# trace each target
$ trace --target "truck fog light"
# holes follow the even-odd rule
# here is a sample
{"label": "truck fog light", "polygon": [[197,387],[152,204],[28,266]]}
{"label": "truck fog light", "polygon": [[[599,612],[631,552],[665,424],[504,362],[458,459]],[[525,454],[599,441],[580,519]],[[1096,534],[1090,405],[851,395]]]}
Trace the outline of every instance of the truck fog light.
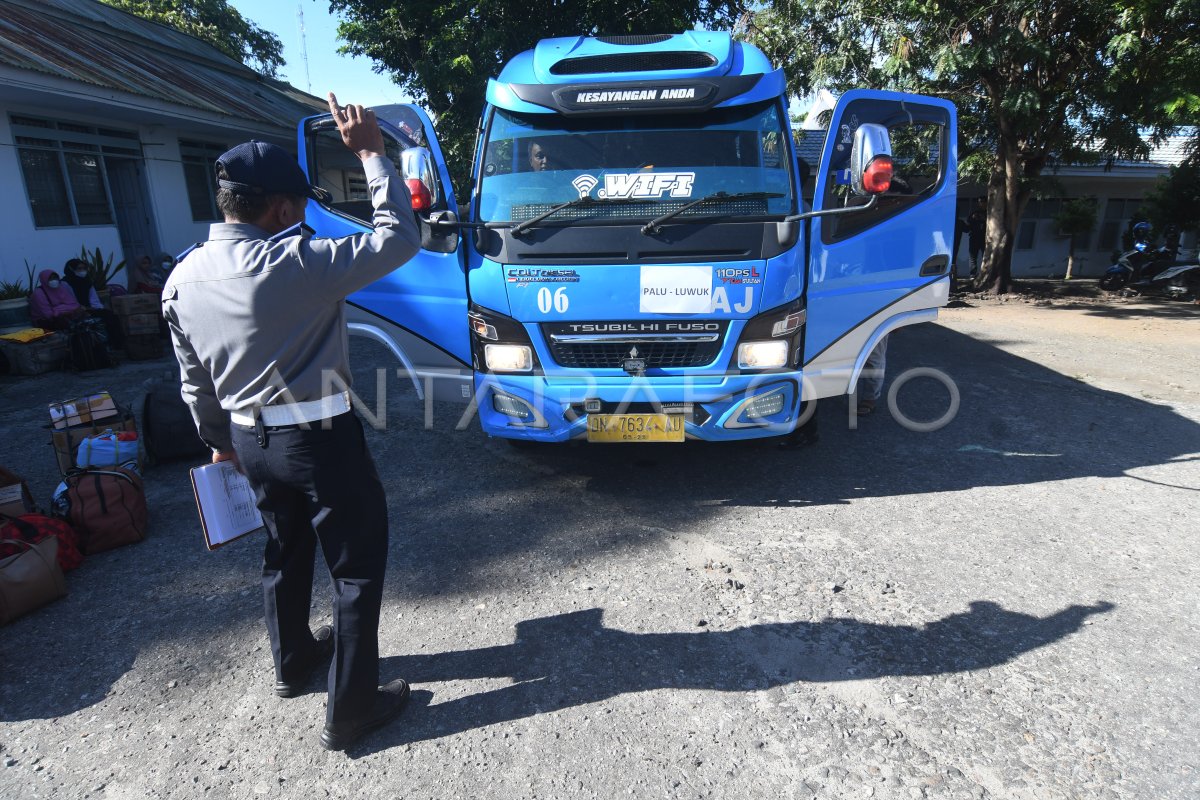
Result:
{"label": "truck fog light", "polygon": [[531,372],[533,361],[532,352],[530,347],[522,345],[488,344],[484,347],[486,366],[489,371],[500,372]]}
{"label": "truck fog light", "polygon": [[783,367],[787,364],[788,348],[788,343],[785,339],[780,341],[769,341],[747,342],[738,345],[738,365],[740,369],[767,369]]}
{"label": "truck fog light", "polygon": [[530,421],[535,418],[535,414],[528,404],[517,398],[502,393],[493,393],[493,407],[498,413],[525,421]]}
{"label": "truck fog light", "polygon": [[744,405],[743,417],[747,419],[759,419],[771,416],[779,413],[783,410],[785,397],[783,391],[777,390],[770,393],[756,397]]}

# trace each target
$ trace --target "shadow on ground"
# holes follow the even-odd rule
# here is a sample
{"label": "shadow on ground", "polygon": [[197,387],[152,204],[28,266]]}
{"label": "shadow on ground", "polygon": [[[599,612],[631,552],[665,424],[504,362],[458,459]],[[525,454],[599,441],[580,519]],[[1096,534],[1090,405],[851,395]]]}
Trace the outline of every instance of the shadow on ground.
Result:
{"label": "shadow on ground", "polygon": [[1200,304],[1184,301],[1147,298],[1140,298],[1136,302],[1122,303],[1118,302],[1108,303],[1055,303],[1050,307],[1080,311],[1088,315],[1116,320],[1130,320],[1154,318],[1163,319],[1200,320]]}
{"label": "shadow on ground", "polygon": [[592,609],[518,623],[514,644],[473,650],[387,658],[382,666],[383,677],[402,676],[415,685],[460,679],[509,678],[514,684],[435,705],[436,692],[415,691],[413,705],[402,722],[359,744],[350,755],[361,756],[400,744],[430,739],[600,701],[621,695],[658,689],[693,689],[731,692],[760,690],[800,681],[832,682],[894,676],[930,675],[992,667],[1077,632],[1088,617],[1114,609],[1107,601],[1087,606],[1073,605],[1044,618],[1006,610],[991,602],[974,602],[966,613],[952,615],[920,628],[871,624],[848,619],[756,625],[724,631],[685,633],[628,633],[603,626],[601,609]]}

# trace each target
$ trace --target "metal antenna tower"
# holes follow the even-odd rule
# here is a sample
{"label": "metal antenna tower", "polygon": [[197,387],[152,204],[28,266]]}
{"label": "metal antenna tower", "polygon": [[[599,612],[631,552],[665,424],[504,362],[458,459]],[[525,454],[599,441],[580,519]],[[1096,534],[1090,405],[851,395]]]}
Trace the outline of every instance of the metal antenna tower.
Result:
{"label": "metal antenna tower", "polygon": [[303,6],[302,2],[298,4],[298,24],[300,36],[300,53],[304,66],[306,85],[306,91],[311,94],[311,82],[307,52],[306,39],[306,32],[304,20]]}

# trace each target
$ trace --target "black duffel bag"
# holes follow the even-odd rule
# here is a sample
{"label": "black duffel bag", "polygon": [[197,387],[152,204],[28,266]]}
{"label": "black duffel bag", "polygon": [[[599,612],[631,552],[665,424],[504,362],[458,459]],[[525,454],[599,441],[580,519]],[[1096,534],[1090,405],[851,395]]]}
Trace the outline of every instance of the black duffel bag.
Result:
{"label": "black duffel bag", "polygon": [[142,440],[150,463],[193,458],[204,455],[210,455],[211,451],[199,437],[191,414],[181,395],[181,383],[179,377],[161,377],[148,380],[144,383],[145,395],[142,408]]}

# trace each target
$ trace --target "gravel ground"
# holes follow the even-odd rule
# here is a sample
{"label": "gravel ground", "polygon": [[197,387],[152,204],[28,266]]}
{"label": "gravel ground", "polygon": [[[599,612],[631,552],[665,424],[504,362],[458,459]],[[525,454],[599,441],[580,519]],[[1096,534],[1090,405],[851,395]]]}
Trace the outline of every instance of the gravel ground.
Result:
{"label": "gravel ground", "polygon": [[[380,347],[354,341],[357,386],[376,409],[376,366],[385,366],[387,429],[368,433],[389,494],[392,539],[381,635],[384,677],[405,676],[414,685],[414,702],[401,720],[342,755],[321,751],[322,692],[286,701],[275,698],[256,575],[260,542],[247,539],[211,554],[202,545],[183,463],[147,472],[152,534],[142,544],[95,556],[68,577],[69,597],[0,630],[0,797],[274,797],[397,798],[1194,798],[1200,795],[1196,698],[1200,684],[1196,516],[1200,501],[1200,316],[1195,306],[1069,301],[1047,305],[974,301],[893,336],[888,368],[937,367],[955,378],[963,399],[955,421],[935,433],[911,433],[884,410],[849,429],[844,399],[824,403],[820,444],[796,453],[755,446],[574,446],[518,451],[484,437],[475,424],[455,431],[456,408],[435,407],[432,426]],[[100,387],[133,402],[142,381],[171,367],[163,361],[125,364],[114,372],[0,380],[1,462],[27,476],[44,503],[57,479],[44,425],[44,403]],[[913,380],[901,392],[900,407],[914,418],[934,419],[946,408],[946,392],[931,380]],[[313,624],[328,620],[327,580],[318,576]]]}

